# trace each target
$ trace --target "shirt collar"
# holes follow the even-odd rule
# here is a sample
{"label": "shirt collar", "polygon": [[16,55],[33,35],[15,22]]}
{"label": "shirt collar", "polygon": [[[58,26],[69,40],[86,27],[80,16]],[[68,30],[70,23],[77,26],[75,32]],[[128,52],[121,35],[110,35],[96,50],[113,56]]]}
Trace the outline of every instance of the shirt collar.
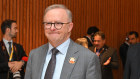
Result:
{"label": "shirt collar", "polygon": [[6,46],[8,44],[9,46],[8,42],[11,42],[11,46],[13,42],[12,40],[9,41],[3,38],[3,41]]}
{"label": "shirt collar", "polygon": [[[56,47],[59,51],[61,54],[65,54],[67,52],[66,48],[67,49],[70,43],[70,38],[63,43],[57,47]],[[51,52],[50,51],[54,48],[49,42],[49,50],[48,48],[49,55]]]}

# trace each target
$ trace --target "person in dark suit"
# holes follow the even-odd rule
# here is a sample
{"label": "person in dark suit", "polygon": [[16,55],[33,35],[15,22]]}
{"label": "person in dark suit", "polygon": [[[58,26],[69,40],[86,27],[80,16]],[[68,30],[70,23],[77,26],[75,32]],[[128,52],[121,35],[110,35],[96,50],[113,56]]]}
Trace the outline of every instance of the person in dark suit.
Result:
{"label": "person in dark suit", "polygon": [[96,26],[93,26],[89,27],[87,31],[87,35],[83,37],[87,39],[88,43],[88,47],[92,47],[93,46],[92,41],[94,39],[90,39],[92,38],[92,35],[93,37],[95,33],[99,31],[99,30]]}
{"label": "person in dark suit", "polygon": [[30,52],[29,59],[27,63],[26,71],[25,75],[25,79],[101,79],[101,71],[100,66],[99,59],[96,55],[86,48],[78,44],[77,44],[70,39],[71,32],[73,27],[72,16],[71,11],[68,9],[63,5],[57,4],[55,4],[50,6],[45,10],[43,23],[44,23],[45,36],[47,37],[48,41],[48,43],[44,45],[39,47],[40,48],[35,49]]}
{"label": "person in dark suit", "polygon": [[[3,34],[3,40],[0,41],[0,79],[15,79],[15,77],[19,77],[20,75],[21,79],[24,79],[24,72],[25,62],[21,59],[25,56],[26,56],[25,52],[22,46],[21,45],[14,42],[13,41],[12,39],[16,37],[18,30],[17,31],[17,26],[16,21],[12,20],[7,20],[3,21],[1,25],[1,29]],[[16,76],[12,74],[16,74],[18,76]]]}
{"label": "person in dark suit", "polygon": [[128,50],[127,58],[124,72],[124,78],[122,79],[140,79],[140,43],[136,43],[138,44],[131,45]]}
{"label": "person in dark suit", "polygon": [[118,59],[117,52],[114,48],[108,47],[110,46],[105,45],[105,34],[103,32],[99,31],[100,32],[96,32],[93,38],[94,38],[94,43],[93,41],[94,46],[89,48],[91,51],[95,52],[98,57],[99,57],[101,66],[102,75],[102,79],[113,79],[112,69],[117,69],[118,67]]}
{"label": "person in dark suit", "polygon": [[120,53],[120,57],[122,61],[123,67],[124,69],[125,65],[127,56],[127,53],[129,46],[134,44],[138,43],[139,39],[138,38],[138,33],[135,31],[130,31],[126,36],[126,40],[120,47],[120,51],[119,49]]}

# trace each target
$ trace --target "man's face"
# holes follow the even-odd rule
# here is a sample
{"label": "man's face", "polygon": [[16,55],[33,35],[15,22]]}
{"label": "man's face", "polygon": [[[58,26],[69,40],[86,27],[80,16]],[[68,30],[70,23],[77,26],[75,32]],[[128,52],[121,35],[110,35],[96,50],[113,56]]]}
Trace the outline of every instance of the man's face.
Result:
{"label": "man's face", "polygon": [[101,36],[97,35],[95,36],[94,37],[94,44],[97,50],[98,49],[99,49],[103,47],[105,43],[105,40],[102,39]]}
{"label": "man's face", "polygon": [[15,38],[17,34],[18,30],[17,28],[17,24],[16,23],[12,23],[11,26],[11,28],[9,34],[10,37]]}
{"label": "man's face", "polygon": [[130,35],[128,36],[129,40],[129,43],[132,44],[136,44],[138,42],[138,38],[135,37],[135,34]]}
{"label": "man's face", "polygon": [[54,27],[54,24],[52,24],[52,25],[50,29],[46,28],[46,26],[44,26],[45,32],[45,34],[48,39],[50,43],[56,43],[60,44],[67,40],[69,38],[71,30],[72,30],[73,24],[72,22],[69,23],[67,22],[70,22],[68,20],[68,16],[65,10],[63,9],[57,8],[55,9],[50,10],[45,14],[44,18],[44,22],[49,23],[68,23],[68,24],[63,24],[61,29],[59,29],[59,30]]}

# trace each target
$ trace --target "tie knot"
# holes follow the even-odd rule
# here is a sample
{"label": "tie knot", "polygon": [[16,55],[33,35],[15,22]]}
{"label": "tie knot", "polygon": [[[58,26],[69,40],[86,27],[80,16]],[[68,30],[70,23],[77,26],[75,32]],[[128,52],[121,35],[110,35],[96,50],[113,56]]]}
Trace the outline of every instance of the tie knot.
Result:
{"label": "tie knot", "polygon": [[11,42],[8,42],[9,46],[11,46]]}
{"label": "tie knot", "polygon": [[59,52],[59,50],[55,48],[52,49],[52,54],[55,55]]}

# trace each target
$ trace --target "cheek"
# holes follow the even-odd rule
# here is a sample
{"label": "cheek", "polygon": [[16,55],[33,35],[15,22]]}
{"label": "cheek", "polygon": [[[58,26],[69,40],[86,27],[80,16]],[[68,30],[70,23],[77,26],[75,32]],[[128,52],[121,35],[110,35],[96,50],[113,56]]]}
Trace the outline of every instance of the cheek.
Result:
{"label": "cheek", "polygon": [[94,44],[97,44],[97,42],[94,42]]}

